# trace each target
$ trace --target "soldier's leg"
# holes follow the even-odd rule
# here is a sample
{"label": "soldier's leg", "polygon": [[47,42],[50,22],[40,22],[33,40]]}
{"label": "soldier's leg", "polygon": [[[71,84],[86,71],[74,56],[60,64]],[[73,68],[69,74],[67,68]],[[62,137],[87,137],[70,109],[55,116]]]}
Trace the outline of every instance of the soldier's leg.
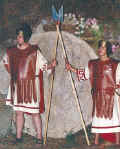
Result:
{"label": "soldier's leg", "polygon": [[42,137],[42,121],[39,113],[35,113],[37,114],[32,114],[32,117],[33,121],[37,134],[37,139],[40,139],[41,141]]}
{"label": "soldier's leg", "polygon": [[97,132],[95,135],[95,142],[94,142],[96,145],[99,144],[99,136],[100,136]]}
{"label": "soldier's leg", "polygon": [[22,137],[22,132],[24,124],[24,113],[20,111],[16,111],[16,138],[18,138],[18,139]]}
{"label": "soldier's leg", "polygon": [[116,134],[116,144],[120,144],[120,133],[118,131]]}

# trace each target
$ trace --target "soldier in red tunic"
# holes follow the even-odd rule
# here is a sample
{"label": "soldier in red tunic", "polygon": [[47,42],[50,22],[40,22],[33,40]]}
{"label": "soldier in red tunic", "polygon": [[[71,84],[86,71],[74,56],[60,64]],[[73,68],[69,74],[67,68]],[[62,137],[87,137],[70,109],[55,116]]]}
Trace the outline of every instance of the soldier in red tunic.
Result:
{"label": "soldier in red tunic", "polygon": [[42,80],[43,82],[43,70],[53,69],[56,65],[56,60],[53,60],[51,64],[47,64],[46,60],[41,53],[37,45],[32,45],[28,43],[29,40],[32,34],[32,31],[29,25],[25,23],[24,23],[16,30],[17,38],[17,45],[13,47],[7,49],[7,51],[3,61],[8,72],[9,72],[10,76],[10,85],[7,98],[6,104],[12,106],[16,113],[16,126],[17,132],[16,139],[17,143],[22,141],[22,132],[24,124],[24,113],[28,113],[31,114],[35,127],[37,134],[37,143],[42,143],[42,124],[40,116],[41,115],[39,114],[44,112],[44,102],[43,85]]}
{"label": "soldier in red tunic", "polygon": [[68,62],[66,62],[66,66],[67,70],[71,70],[77,74],[79,80],[84,80],[89,79],[90,81],[92,90],[93,108],[92,117],[93,115],[92,124],[92,133],[95,133],[95,144],[99,144],[99,138],[100,134],[104,134],[108,135],[108,134],[112,133],[116,135],[116,139],[115,140],[116,144],[119,144],[120,121],[120,114],[119,97],[116,93],[116,90],[120,81],[120,65],[117,61],[112,59],[110,56],[112,53],[112,46],[110,42],[106,41],[100,40],[98,44],[98,52],[99,58],[95,60],[90,60],[88,63],[88,67],[80,69],[73,68]]}

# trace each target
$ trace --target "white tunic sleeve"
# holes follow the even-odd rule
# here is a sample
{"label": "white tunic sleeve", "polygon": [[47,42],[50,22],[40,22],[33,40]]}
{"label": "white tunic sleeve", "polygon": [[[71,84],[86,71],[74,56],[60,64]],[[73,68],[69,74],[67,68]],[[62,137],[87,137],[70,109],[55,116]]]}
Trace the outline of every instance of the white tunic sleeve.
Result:
{"label": "white tunic sleeve", "polygon": [[[38,76],[40,68],[42,71],[45,64],[46,66],[48,63],[44,56],[43,56],[39,50],[37,51],[37,55],[36,68],[36,73]],[[52,71],[51,70],[47,70],[48,74]]]}
{"label": "white tunic sleeve", "polygon": [[5,67],[7,72],[9,73],[10,69],[9,71],[9,59],[7,54],[5,54],[2,59],[1,61]]}
{"label": "white tunic sleeve", "polygon": [[88,66],[86,67],[85,68],[85,76],[87,80],[91,77],[89,77],[90,73],[89,75],[89,70]]}
{"label": "white tunic sleeve", "polygon": [[119,62],[116,70],[116,84],[119,84],[120,82],[120,64]]}
{"label": "white tunic sleeve", "polygon": [[2,61],[4,64],[8,64],[8,57],[6,53],[3,57]]}

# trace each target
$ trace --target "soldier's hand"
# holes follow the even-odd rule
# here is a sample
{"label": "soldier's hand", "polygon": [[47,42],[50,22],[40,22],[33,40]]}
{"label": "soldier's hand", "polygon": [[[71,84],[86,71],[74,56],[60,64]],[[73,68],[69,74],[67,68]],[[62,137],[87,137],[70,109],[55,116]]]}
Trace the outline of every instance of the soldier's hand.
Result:
{"label": "soldier's hand", "polygon": [[52,68],[56,67],[57,63],[56,59],[52,60],[52,64],[51,62]]}
{"label": "soldier's hand", "polygon": [[67,71],[70,71],[71,70],[71,66],[68,61],[66,57],[65,59],[65,64]]}
{"label": "soldier's hand", "polygon": [[42,68],[42,71],[47,71],[47,69],[48,65],[46,64],[44,64]]}

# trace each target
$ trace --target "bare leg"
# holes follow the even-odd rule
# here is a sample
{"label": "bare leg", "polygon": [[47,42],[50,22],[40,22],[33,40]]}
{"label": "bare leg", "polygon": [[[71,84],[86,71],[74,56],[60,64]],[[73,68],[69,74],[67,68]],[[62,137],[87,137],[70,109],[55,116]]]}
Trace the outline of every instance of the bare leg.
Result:
{"label": "bare leg", "polygon": [[96,145],[99,144],[99,134],[97,132],[95,135],[95,143]]}
{"label": "bare leg", "polygon": [[120,144],[120,136],[119,138],[120,133],[118,133],[120,132],[116,133],[116,144]]}
{"label": "bare leg", "polygon": [[37,138],[41,140],[42,138],[42,121],[39,113],[35,113],[37,114],[32,114],[33,123],[34,123],[37,134]]}
{"label": "bare leg", "polygon": [[16,132],[17,132],[16,136],[18,139],[21,138],[22,134],[22,132],[24,124],[24,113],[20,111],[16,111],[16,130],[17,128]]}

